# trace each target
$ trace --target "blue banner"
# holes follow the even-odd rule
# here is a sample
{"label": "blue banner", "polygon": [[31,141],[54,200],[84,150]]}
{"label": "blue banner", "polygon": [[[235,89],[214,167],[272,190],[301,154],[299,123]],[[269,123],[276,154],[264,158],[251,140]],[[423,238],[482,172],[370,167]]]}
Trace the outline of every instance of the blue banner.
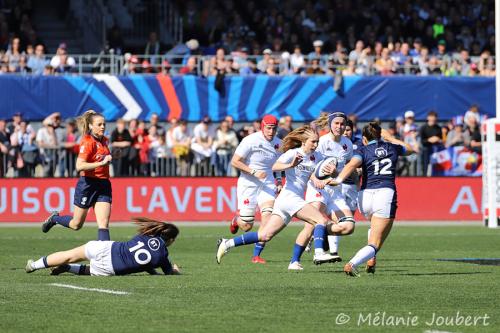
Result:
{"label": "blue banner", "polygon": [[361,121],[368,121],[373,119],[390,120],[402,115],[407,110],[414,110],[417,120],[425,120],[428,110],[436,110],[441,120],[463,115],[472,104],[478,104],[481,114],[495,117],[495,82],[493,78],[464,78],[400,76],[386,77],[360,77],[356,76],[344,77],[339,89],[335,90],[333,77],[327,76],[234,76],[228,77],[219,85],[214,77],[206,78],[191,76],[180,76],[170,77],[159,75],[112,76],[104,74],[97,74],[93,76],[57,76],[53,77],[4,75],[0,76],[0,117],[10,119],[15,112],[22,112],[25,118],[39,121],[52,112],[59,111],[64,118],[74,117],[91,108],[104,114],[108,121],[122,117],[128,119],[136,118],[148,120],[152,113],[158,113],[162,119],[179,118],[195,122],[208,115],[216,122],[228,115],[234,116],[235,121],[252,121],[270,113],[278,116],[291,115],[294,121],[308,121],[313,119],[322,111],[340,110],[348,114],[356,113]]}

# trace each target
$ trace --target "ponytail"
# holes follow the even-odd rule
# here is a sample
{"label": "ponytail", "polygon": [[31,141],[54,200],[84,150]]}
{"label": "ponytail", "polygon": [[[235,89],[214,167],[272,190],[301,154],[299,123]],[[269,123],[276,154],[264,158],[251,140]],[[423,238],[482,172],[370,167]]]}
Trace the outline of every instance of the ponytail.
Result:
{"label": "ponytail", "polygon": [[172,239],[173,241],[178,236],[179,230],[174,224],[163,222],[156,220],[144,217],[135,217],[131,219],[138,227],[138,233],[142,235],[161,237],[165,242],[167,242]]}
{"label": "ponytail", "polygon": [[366,138],[369,141],[376,140],[380,140],[381,138],[381,128],[378,122],[373,121],[368,124],[364,126],[362,132],[362,136]]}
{"label": "ponytail", "polygon": [[88,110],[79,117],[77,119],[77,125],[82,134],[86,134],[90,132],[90,126],[88,125],[92,124],[93,120],[94,117],[97,116],[104,117],[100,114],[93,110]]}
{"label": "ponytail", "polygon": [[290,149],[301,147],[302,143],[306,141],[308,137],[317,132],[309,125],[305,125],[292,131],[283,139],[281,149],[282,152],[286,152]]}

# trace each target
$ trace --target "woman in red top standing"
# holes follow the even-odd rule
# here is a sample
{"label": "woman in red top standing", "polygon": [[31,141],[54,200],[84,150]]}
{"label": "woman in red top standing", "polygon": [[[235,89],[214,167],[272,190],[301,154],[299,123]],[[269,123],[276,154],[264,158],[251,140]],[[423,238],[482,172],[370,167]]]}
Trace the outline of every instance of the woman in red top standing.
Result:
{"label": "woman in red top standing", "polygon": [[53,212],[42,225],[42,230],[45,234],[56,224],[75,230],[80,229],[85,221],[89,208],[93,207],[95,213],[98,226],[98,240],[110,240],[108,225],[111,211],[112,193],[111,184],[109,178],[109,165],[112,159],[108,145],[108,139],[104,136],[106,124],[103,116],[90,109],[77,119],[78,125],[83,135],[81,142],[76,164],[76,169],[80,176],[75,189],[74,200],[74,212],[73,216],[59,216],[59,212]]}

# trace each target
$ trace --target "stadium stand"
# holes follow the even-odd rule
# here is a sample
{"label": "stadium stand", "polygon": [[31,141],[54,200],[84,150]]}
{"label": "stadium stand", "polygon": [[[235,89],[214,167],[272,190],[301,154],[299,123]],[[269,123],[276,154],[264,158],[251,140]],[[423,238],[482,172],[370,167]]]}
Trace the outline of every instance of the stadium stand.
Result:
{"label": "stadium stand", "polygon": [[[484,0],[460,2],[446,0],[304,1],[203,1],[91,0],[85,3],[77,0],[39,1],[0,1],[0,74],[39,75],[57,75],[103,73],[128,75],[138,73],[176,75],[214,76],[217,83],[226,76],[281,75],[329,75],[337,79],[343,76],[396,75],[495,76],[493,2]],[[210,124],[209,132],[214,144],[212,154],[203,158],[193,153],[191,144],[179,145],[182,140],[191,141],[192,135],[188,125],[175,139],[174,128],[186,126],[171,119],[165,131],[139,121],[128,121],[125,127],[130,144],[115,175],[235,175],[228,162],[235,144],[219,144],[235,140],[232,133],[238,134],[239,139],[256,128],[248,126],[236,131],[231,123]],[[1,176],[75,176],[74,161],[78,135],[71,119],[64,125],[49,126],[45,124],[37,130],[16,118],[10,124],[0,119]],[[478,125],[481,121],[477,107],[472,106],[466,115],[452,118],[441,127],[440,148],[466,147],[473,165],[468,169],[472,175],[480,161],[480,136]],[[406,175],[425,175],[436,174],[427,167],[429,155],[424,159],[423,129],[410,121],[412,110],[398,115],[391,127],[393,132],[422,151],[418,158],[401,160],[400,173]],[[196,168],[192,160],[205,163],[203,168]]]}

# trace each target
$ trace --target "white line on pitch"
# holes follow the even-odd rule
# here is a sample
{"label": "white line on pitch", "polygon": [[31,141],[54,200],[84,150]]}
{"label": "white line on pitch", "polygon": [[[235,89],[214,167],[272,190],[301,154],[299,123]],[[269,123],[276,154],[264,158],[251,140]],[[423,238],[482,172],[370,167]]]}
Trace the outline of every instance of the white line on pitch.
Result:
{"label": "white line on pitch", "polygon": [[67,284],[52,283],[48,285],[66,288],[88,291],[92,291],[104,293],[120,295],[126,295],[131,294],[130,292],[118,291],[110,290],[106,289],[92,288],[88,288],[71,285]]}

